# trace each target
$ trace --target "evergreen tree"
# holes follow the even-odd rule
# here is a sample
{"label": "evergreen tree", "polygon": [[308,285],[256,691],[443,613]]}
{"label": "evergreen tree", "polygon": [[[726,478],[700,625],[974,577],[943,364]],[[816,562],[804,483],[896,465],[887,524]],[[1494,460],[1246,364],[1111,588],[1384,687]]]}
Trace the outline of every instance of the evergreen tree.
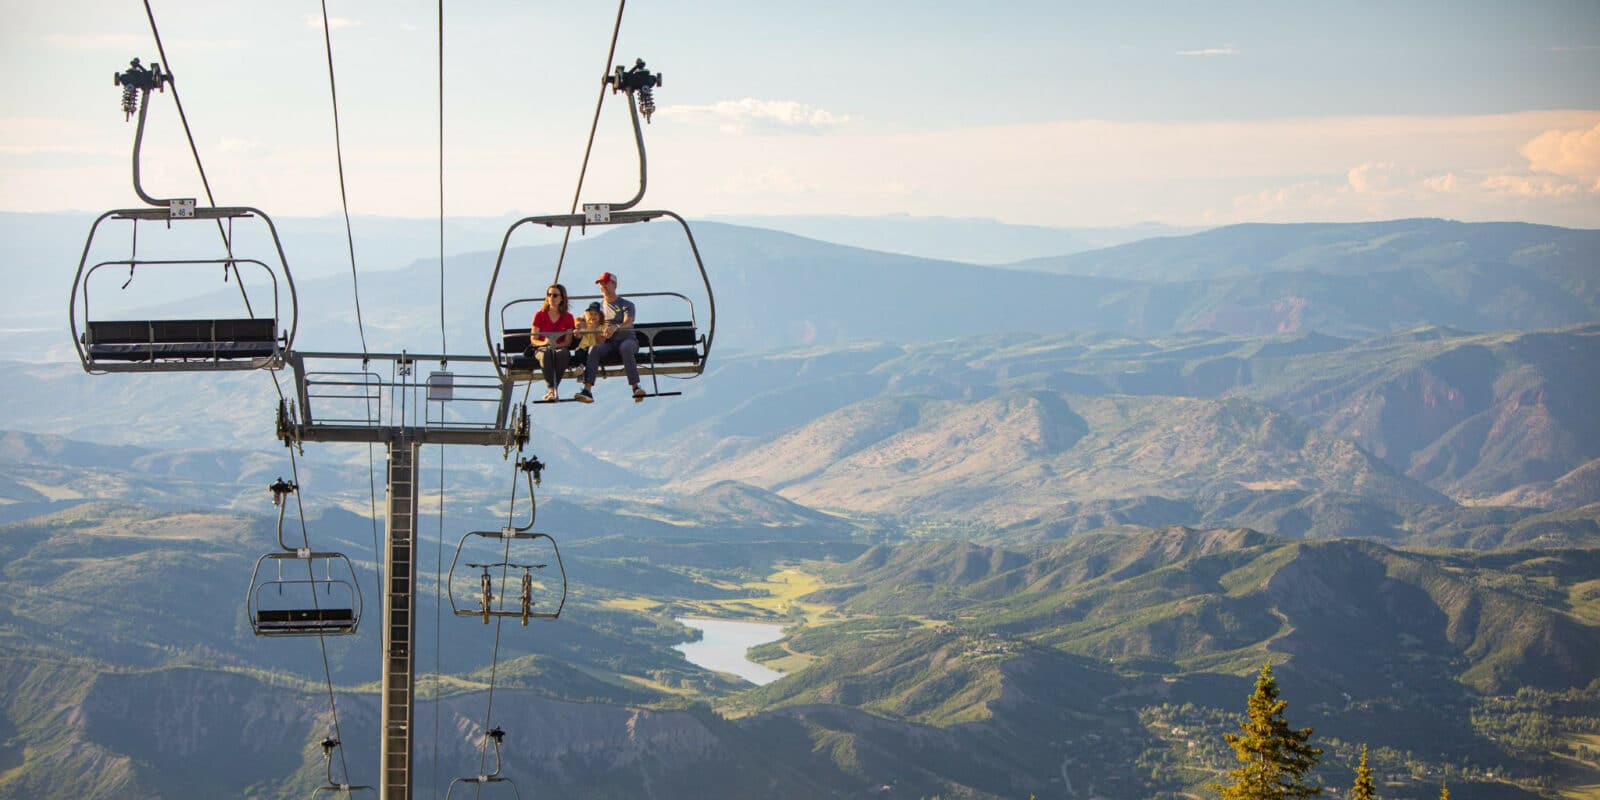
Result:
{"label": "evergreen tree", "polygon": [[1356,773],[1355,782],[1350,794],[1351,800],[1376,800],[1377,796],[1372,778],[1372,771],[1368,765],[1368,745],[1362,744],[1360,760]]}
{"label": "evergreen tree", "polygon": [[1255,690],[1248,700],[1246,717],[1240,724],[1240,734],[1225,734],[1224,738],[1233,749],[1240,766],[1228,774],[1229,784],[1213,784],[1223,800],[1282,800],[1314,797],[1321,794],[1322,788],[1309,782],[1307,774],[1317,763],[1323,751],[1307,744],[1312,734],[1312,728],[1291,729],[1282,715],[1288,703],[1280,698],[1270,661],[1263,666],[1256,680]]}

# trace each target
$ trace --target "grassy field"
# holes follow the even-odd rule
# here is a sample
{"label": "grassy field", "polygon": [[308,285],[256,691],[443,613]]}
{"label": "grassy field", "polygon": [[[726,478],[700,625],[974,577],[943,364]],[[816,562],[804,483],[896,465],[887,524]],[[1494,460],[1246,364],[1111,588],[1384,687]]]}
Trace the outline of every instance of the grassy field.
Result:
{"label": "grassy field", "polygon": [[763,591],[769,596],[762,598],[748,598],[735,601],[722,601],[718,604],[730,604],[735,603],[754,606],[775,614],[791,616],[797,611],[804,615],[808,622],[814,621],[829,610],[830,606],[801,602],[799,598],[823,588],[825,584],[817,577],[789,567],[774,573],[765,580],[746,583],[741,588]]}
{"label": "grassy field", "polygon": [[824,614],[832,610],[831,606],[801,602],[798,598],[825,587],[821,579],[793,568],[784,568],[762,579],[738,584],[714,581],[704,581],[719,588],[730,590],[744,590],[746,596],[716,600],[690,600],[678,598],[655,598],[640,596],[611,598],[602,602],[603,607],[640,612],[653,611],[670,605],[676,613],[710,618],[769,622],[778,621],[797,621],[802,617],[808,622],[816,621]]}
{"label": "grassy field", "polygon": [[623,610],[645,612],[660,607],[662,602],[642,597],[632,597],[630,598],[611,598],[603,601],[599,604],[603,607]]}

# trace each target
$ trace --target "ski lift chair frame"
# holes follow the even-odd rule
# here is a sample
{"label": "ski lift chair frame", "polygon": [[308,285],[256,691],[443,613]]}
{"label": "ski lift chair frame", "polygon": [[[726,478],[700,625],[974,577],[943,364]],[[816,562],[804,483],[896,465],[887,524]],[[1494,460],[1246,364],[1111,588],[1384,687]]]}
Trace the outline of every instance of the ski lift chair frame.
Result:
{"label": "ski lift chair frame", "polygon": [[[247,612],[254,634],[266,637],[285,636],[348,635],[356,633],[363,613],[363,599],[350,559],[338,552],[317,552],[303,549],[269,553],[258,558],[252,573],[247,601]],[[261,608],[261,592],[276,586],[280,591],[286,586],[309,587],[312,593],[312,608],[266,609]],[[277,563],[279,578],[257,582],[262,567],[268,560],[278,562],[290,560],[307,562],[308,578],[283,579],[283,564]],[[331,590],[343,586],[351,602],[325,607],[315,601],[317,589]],[[333,561],[343,562],[349,580],[332,577]],[[325,577],[315,578],[314,564],[319,559],[327,562]]]}
{"label": "ski lift chair frame", "polygon": [[331,737],[322,741],[327,773],[327,780],[324,785],[314,788],[310,795],[310,800],[316,800],[326,792],[333,796],[337,796],[342,792],[344,797],[351,798],[355,797],[357,792],[361,792],[365,796],[378,797],[377,790],[372,786],[335,782],[333,775],[333,765],[332,754],[334,750],[342,744],[338,739]]}
{"label": "ski lift chair frame", "polygon": [[[264,212],[252,207],[198,207],[194,198],[156,199],[144,191],[140,177],[141,152],[151,89],[162,90],[171,77],[155,63],[151,71],[140,67],[136,58],[128,72],[115,75],[116,83],[124,87],[124,111],[131,114],[133,98],[138,97],[138,121],[131,159],[134,191],[150,207],[110,210],[95,220],[86,239],[69,298],[69,321],[74,345],[86,373],[278,369],[292,345],[298,322],[298,299],[276,226]],[[88,298],[88,276],[106,266],[191,266],[200,264],[220,264],[239,281],[239,264],[257,264],[273,278],[273,316],[269,319],[255,316],[246,297],[247,318],[215,319],[91,320]],[[162,222],[166,224],[215,221],[226,257],[205,260],[139,259],[135,251],[126,259],[103,261],[90,266],[88,262],[100,225],[108,219],[132,221],[135,248],[139,221]],[[236,257],[232,251],[232,222],[257,217],[266,224],[289,297],[289,322],[281,334],[281,290],[276,271],[262,260]],[[84,315],[81,329],[79,318],[80,304]]]}
{"label": "ski lift chair frame", "polygon": [[501,776],[502,764],[501,749],[503,745],[504,731],[497,727],[484,733],[486,747],[491,739],[494,744],[495,763],[492,771],[474,776],[454,779],[447,789],[446,800],[451,800],[454,789],[460,784],[475,785],[479,788],[475,797],[480,797],[485,786],[496,784],[505,784],[511,788],[514,797],[520,800],[520,791],[513,780]]}
{"label": "ski lift chair frame", "polygon": [[[486,625],[491,617],[519,618],[525,626],[530,619],[558,619],[564,607],[568,592],[568,580],[556,541],[551,535],[509,527],[498,531],[472,531],[463,536],[459,543],[447,576],[447,595],[454,617],[481,617]],[[506,541],[508,549],[510,541],[532,541],[543,538],[549,541],[559,572],[561,584],[560,598],[554,611],[532,611],[531,602],[512,610],[507,610],[503,601],[507,595],[505,588],[506,578],[501,579],[501,591],[498,597],[502,601],[500,609],[490,608],[480,595],[478,608],[465,608],[457,602],[454,577],[466,543],[474,537]],[[524,570],[523,580],[528,580],[532,570],[546,565],[524,565],[511,563],[508,555],[507,560],[487,565],[468,564],[473,568],[503,567],[505,572],[514,566]]]}
{"label": "ski lift chair frame", "polygon": [[[659,84],[659,77],[646,72],[641,61],[631,73],[619,66],[606,82],[626,94],[639,162],[639,185],[636,195],[624,203],[586,203],[582,214],[560,214],[524,217],[511,225],[503,237],[486,296],[484,308],[485,344],[503,381],[531,380],[538,372],[532,358],[521,355],[529,345],[527,328],[507,328],[503,317],[510,306],[543,299],[524,298],[507,302],[501,309],[500,344],[495,343],[491,316],[495,290],[512,236],[523,225],[586,229],[590,226],[627,225],[667,217],[676,221],[684,232],[704,287],[708,305],[708,327],[704,336],[698,335],[693,303],[687,296],[673,292],[631,293],[628,297],[678,296],[690,305],[689,322],[652,323],[635,320],[634,327],[640,338],[639,373],[651,376],[652,388],[658,390],[656,375],[695,377],[703,372],[714,339],[716,312],[714,294],[692,231],[682,216],[667,210],[631,210],[642,200],[647,186],[647,161],[635,93],[644,95],[648,113],[654,110],[648,89]],[[668,396],[682,393],[652,391],[649,396]],[[620,374],[620,370],[603,370],[604,375]],[[569,308],[572,300],[589,298],[569,297]],[[656,354],[656,348],[667,348]]]}

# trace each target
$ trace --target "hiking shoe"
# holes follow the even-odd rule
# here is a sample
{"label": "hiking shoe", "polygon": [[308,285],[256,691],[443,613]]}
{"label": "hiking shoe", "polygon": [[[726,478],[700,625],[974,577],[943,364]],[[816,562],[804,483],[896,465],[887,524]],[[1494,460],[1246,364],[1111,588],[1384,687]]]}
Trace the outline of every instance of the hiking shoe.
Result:
{"label": "hiking shoe", "polygon": [[553,402],[557,400],[558,396],[556,388],[552,386],[548,388],[543,397],[543,401],[548,402]]}
{"label": "hiking shoe", "polygon": [[647,396],[645,391],[641,386],[635,385],[632,391],[632,397],[636,403],[642,402],[643,399]]}
{"label": "hiking shoe", "polygon": [[573,399],[586,404],[593,403],[594,399],[592,393],[589,389],[586,388],[576,393]]}

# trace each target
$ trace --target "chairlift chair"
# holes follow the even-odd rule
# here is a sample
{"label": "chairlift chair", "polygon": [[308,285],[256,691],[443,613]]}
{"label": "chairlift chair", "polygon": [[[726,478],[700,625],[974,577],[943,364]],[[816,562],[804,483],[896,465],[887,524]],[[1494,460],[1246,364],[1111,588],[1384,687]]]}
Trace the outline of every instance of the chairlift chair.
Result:
{"label": "chairlift chair", "polygon": [[332,754],[341,744],[339,740],[330,736],[320,743],[327,767],[327,780],[324,785],[314,788],[310,796],[311,800],[316,800],[324,796],[333,797],[353,798],[358,796],[378,798],[376,788],[365,785],[354,785],[347,782],[336,782],[333,777]]}
{"label": "chairlift chair", "polygon": [[[684,218],[667,210],[633,210],[645,194],[647,161],[639,119],[641,107],[647,119],[654,110],[652,89],[660,84],[660,76],[647,70],[641,60],[629,71],[620,66],[607,79],[614,92],[623,92],[627,98],[639,162],[639,188],[634,197],[623,203],[585,203],[583,213],[530,216],[514,222],[503,237],[487,293],[484,311],[485,340],[502,381],[516,382],[533,380],[539,371],[528,351],[530,330],[520,320],[530,320],[543,298],[521,298],[502,304],[497,341],[492,316],[496,288],[513,234],[523,225],[582,229],[647,222],[662,218],[674,219],[682,229],[703,285],[709,313],[705,333],[700,333],[693,303],[688,296],[675,292],[630,292],[625,296],[633,301],[644,298],[677,298],[687,305],[686,321],[635,320],[634,327],[640,346],[636,364],[641,378],[650,377],[651,396],[671,396],[681,392],[661,392],[656,376],[693,377],[703,373],[715,332],[715,302],[710,283],[693,234]],[[621,374],[620,361],[601,365],[601,375]],[[507,310],[518,307],[520,319],[509,325]],[[579,300],[593,300],[594,296],[569,296],[569,307]],[[581,374],[582,364],[572,365],[573,374]]]}
{"label": "chairlift chair", "polygon": [[[563,608],[567,594],[567,578],[555,539],[549,535],[509,527],[498,531],[474,531],[464,535],[459,543],[447,577],[448,595],[453,615],[460,617],[479,617],[486,624],[494,617],[518,618],[524,626],[532,619],[558,619]],[[548,554],[553,555],[560,582],[559,596],[552,610],[546,610],[533,595],[533,570],[544,570],[550,563],[544,559],[546,550],[534,544],[541,539],[549,541]],[[501,545],[495,555],[480,561],[462,561],[463,554],[476,538]],[[455,577],[458,567],[477,571],[475,578],[463,578],[463,586],[458,586]],[[556,594],[552,589],[545,594],[552,596]]]}
{"label": "chairlift chair", "polygon": [[[453,793],[458,786],[463,786],[463,796],[467,795],[465,787],[477,787],[473,798],[481,798],[488,787],[503,787],[510,790],[510,796],[520,800],[520,793],[514,781],[500,775],[502,766],[501,750],[505,733],[501,728],[497,727],[484,733],[485,747],[492,741],[494,749],[494,767],[492,771],[474,776],[458,778],[452,781],[447,789],[446,800],[451,800]],[[506,795],[502,790],[491,794]]]}
{"label": "chairlift chair", "polygon": [[[123,111],[139,115],[133,150],[133,180],[135,192],[149,207],[112,210],[100,215],[91,226],[73,283],[68,312],[74,347],[88,373],[244,370],[280,368],[293,341],[298,319],[297,296],[275,225],[265,213],[253,207],[198,206],[193,198],[156,199],[145,192],[140,181],[140,154],[151,90],[163,91],[172,76],[162,72],[159,63],[146,70],[135,58],[129,70],[114,77],[123,90]],[[106,318],[91,302],[91,287],[98,276],[102,284],[126,266],[130,282],[141,267],[191,275],[204,268],[222,269],[225,281],[237,281],[242,299],[242,313],[229,317],[208,316],[161,319]],[[217,225],[220,251],[213,257],[193,258],[139,254],[139,223],[161,223],[144,227],[167,233],[176,227],[191,230],[196,222]],[[270,238],[273,250],[262,258],[242,257],[234,250],[234,223],[258,220]],[[98,238],[104,242],[103,222],[129,221],[132,241],[126,257],[90,261]],[[271,303],[253,303],[242,282],[248,273],[253,284],[264,274]]]}
{"label": "chairlift chair", "polygon": [[[362,613],[362,597],[351,562],[346,556],[335,552],[318,552],[301,550],[268,553],[259,558],[252,573],[246,608],[254,634],[265,637],[286,636],[347,635],[357,633]],[[270,561],[276,568],[275,576],[262,577],[262,566]],[[318,561],[323,562],[323,575],[317,578],[315,570]],[[305,577],[286,577],[284,570],[287,562],[293,576],[304,574]],[[297,562],[304,562],[306,572],[301,573]]]}

